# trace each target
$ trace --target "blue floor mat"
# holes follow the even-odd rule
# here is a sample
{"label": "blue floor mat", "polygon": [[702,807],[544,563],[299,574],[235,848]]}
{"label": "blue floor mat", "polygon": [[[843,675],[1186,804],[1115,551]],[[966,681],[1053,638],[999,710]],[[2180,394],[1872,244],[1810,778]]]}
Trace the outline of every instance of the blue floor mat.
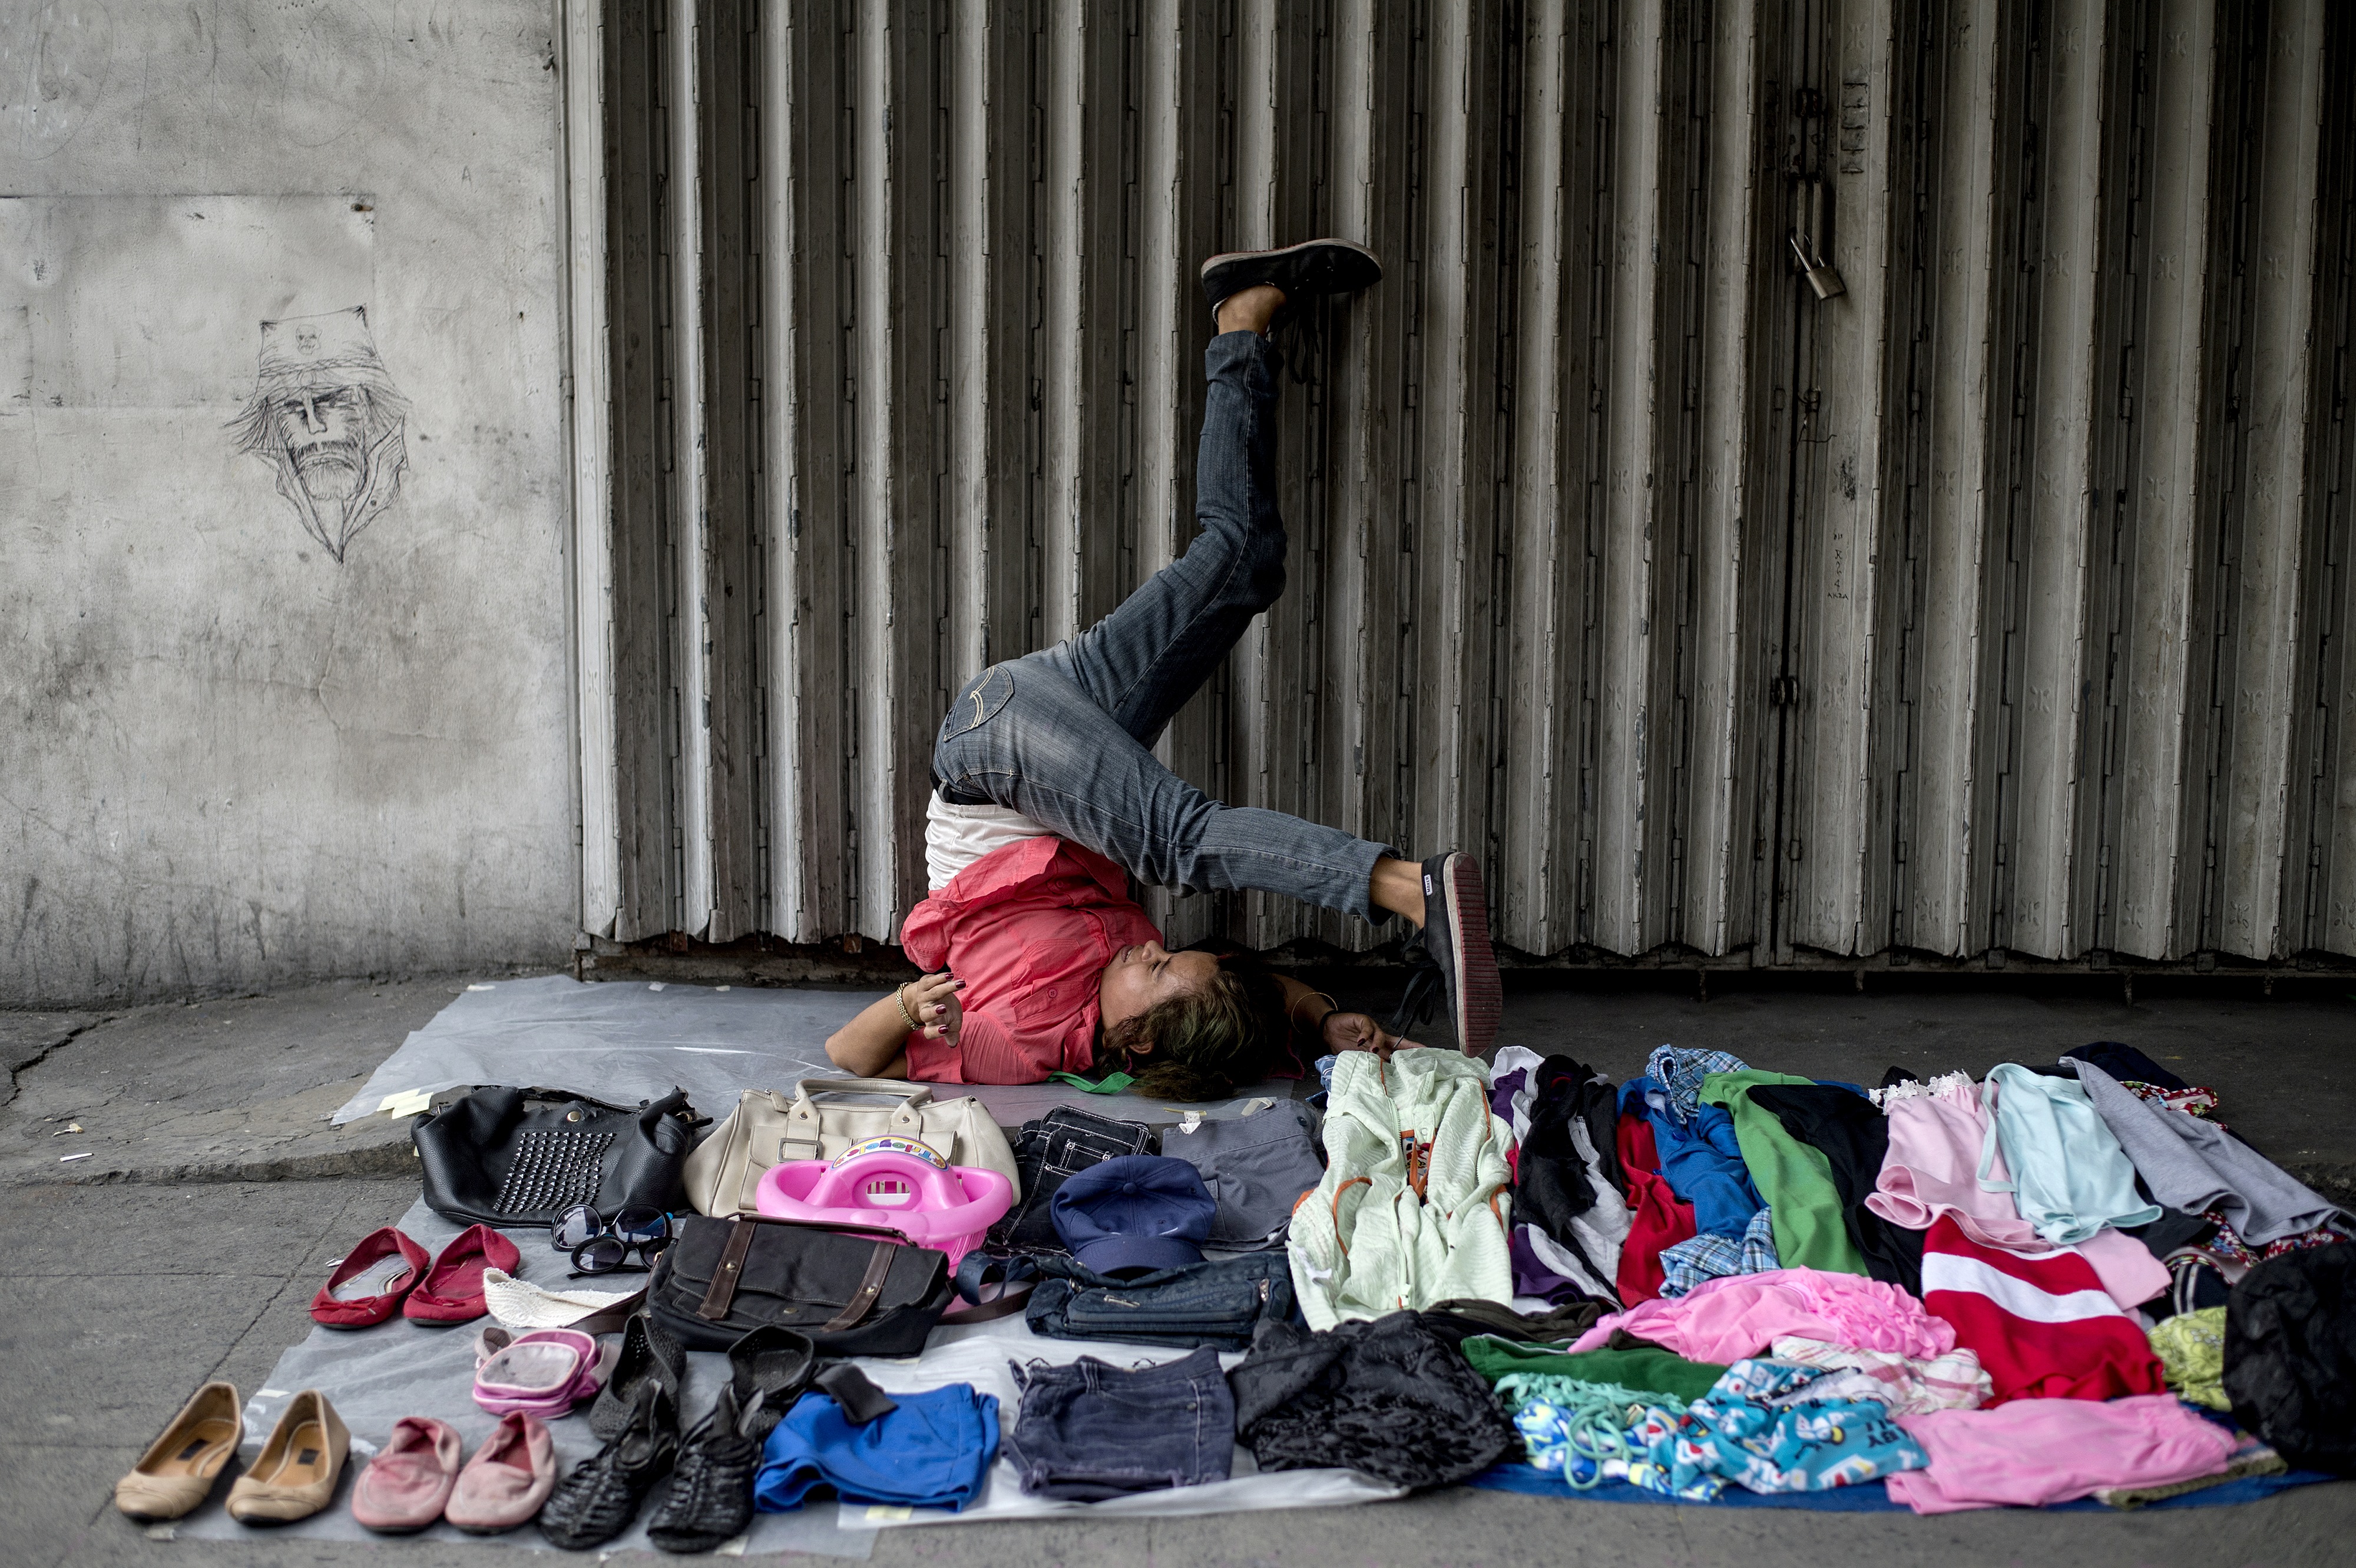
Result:
{"label": "blue floor mat", "polygon": [[[1815,1511],[1869,1513],[1911,1513],[1904,1505],[1890,1501],[1880,1482],[1814,1493],[1758,1494],[1730,1485],[1716,1503],[1698,1503],[1665,1497],[1621,1482],[1606,1482],[1584,1492],[1572,1492],[1558,1477],[1525,1464],[1498,1465],[1464,1484],[1473,1487],[1598,1502],[1679,1506],[1803,1509]],[[2248,1477],[2147,1505],[2135,1511],[2253,1502],[2287,1488],[2337,1479],[2325,1472],[2296,1470],[2280,1475]],[[2088,1498],[2049,1506],[2045,1511],[2123,1512]]]}

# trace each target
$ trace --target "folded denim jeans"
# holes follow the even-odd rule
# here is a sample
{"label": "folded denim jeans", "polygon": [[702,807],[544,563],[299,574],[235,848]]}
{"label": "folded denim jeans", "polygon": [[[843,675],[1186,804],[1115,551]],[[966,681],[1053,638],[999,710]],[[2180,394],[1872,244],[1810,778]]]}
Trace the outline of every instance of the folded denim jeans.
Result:
{"label": "folded denim jeans", "polygon": [[1060,1339],[1098,1339],[1182,1348],[1246,1349],[1261,1321],[1298,1321],[1288,1256],[1282,1251],[1217,1260],[1149,1273],[1131,1280],[1113,1280],[1059,1257],[1030,1260],[1045,1277],[1025,1305],[1025,1320],[1033,1332]]}
{"label": "folded denim jeans", "polygon": [[1004,1446],[1025,1494],[1083,1502],[1228,1479],[1235,1440],[1235,1406],[1215,1351],[1205,1347],[1174,1362],[1124,1369],[1087,1356],[1067,1366],[1012,1364],[1023,1392],[1018,1420]]}

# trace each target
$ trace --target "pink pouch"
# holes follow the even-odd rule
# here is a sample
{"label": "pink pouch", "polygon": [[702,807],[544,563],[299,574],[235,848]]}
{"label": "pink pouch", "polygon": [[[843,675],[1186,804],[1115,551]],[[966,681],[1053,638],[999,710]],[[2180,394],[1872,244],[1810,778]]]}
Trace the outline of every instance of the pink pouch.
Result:
{"label": "pink pouch", "polygon": [[519,1412],[553,1420],[567,1414],[574,1404],[600,1391],[618,1354],[618,1345],[601,1345],[596,1337],[573,1329],[537,1330],[517,1336],[493,1326],[477,1336],[477,1369],[473,1392],[477,1406],[493,1414]]}

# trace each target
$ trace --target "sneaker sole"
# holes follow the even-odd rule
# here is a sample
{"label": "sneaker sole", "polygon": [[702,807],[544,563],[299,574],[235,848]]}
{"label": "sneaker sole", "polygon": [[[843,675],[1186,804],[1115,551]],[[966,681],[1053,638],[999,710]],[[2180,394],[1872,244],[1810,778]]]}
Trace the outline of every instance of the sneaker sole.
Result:
{"label": "sneaker sole", "polygon": [[1467,1055],[1485,1058],[1498,1033],[1502,1019],[1502,985],[1489,935],[1484,884],[1478,866],[1472,857],[1460,853],[1451,856],[1444,868],[1444,889],[1451,928],[1451,951],[1455,975],[1456,1026],[1460,1047]]}
{"label": "sneaker sole", "polygon": [[[1381,280],[1382,265],[1374,252],[1364,246],[1333,238],[1322,238],[1272,251],[1229,252],[1213,256],[1204,263],[1199,274],[1206,299],[1215,307],[1227,296],[1261,282],[1272,283],[1291,297],[1354,293]],[[1237,274],[1236,281],[1214,280],[1222,268]]]}

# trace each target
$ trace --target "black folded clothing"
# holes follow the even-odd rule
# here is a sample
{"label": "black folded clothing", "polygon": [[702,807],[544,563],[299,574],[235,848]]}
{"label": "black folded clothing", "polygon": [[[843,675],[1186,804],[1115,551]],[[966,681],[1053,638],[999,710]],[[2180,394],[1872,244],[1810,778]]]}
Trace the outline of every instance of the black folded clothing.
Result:
{"label": "black folded clothing", "polygon": [[2116,1079],[2146,1082],[2166,1090],[2180,1090],[2190,1087],[2186,1080],[2165,1069],[2140,1051],[2120,1042],[2098,1041],[2064,1052],[2066,1058],[2086,1060]]}
{"label": "black folded clothing", "polygon": [[2273,1446],[2289,1464],[2356,1477],[2356,1245],[2340,1243],[2293,1251],[2254,1266],[2232,1290],[2227,1308],[2222,1382],[2237,1421]]}
{"label": "black folded clothing", "polygon": [[1350,1321],[1319,1333],[1278,1321],[1264,1322],[1245,1360],[1227,1375],[1235,1397],[1237,1431],[1263,1470],[1344,1466],[1393,1485],[1421,1488],[1457,1484],[1519,1450],[1519,1436],[1484,1383],[1455,1350],[1407,1311],[1369,1321]]}
{"label": "black folded clothing", "polygon": [[1567,1302],[1543,1313],[1522,1313],[1503,1303],[1481,1298],[1453,1298],[1436,1303],[1418,1315],[1424,1327],[1447,1343],[1460,1347],[1464,1339],[1477,1335],[1493,1335],[1518,1342],[1538,1344],[1567,1343],[1581,1337],[1607,1310],[1605,1304],[1583,1298]]}

